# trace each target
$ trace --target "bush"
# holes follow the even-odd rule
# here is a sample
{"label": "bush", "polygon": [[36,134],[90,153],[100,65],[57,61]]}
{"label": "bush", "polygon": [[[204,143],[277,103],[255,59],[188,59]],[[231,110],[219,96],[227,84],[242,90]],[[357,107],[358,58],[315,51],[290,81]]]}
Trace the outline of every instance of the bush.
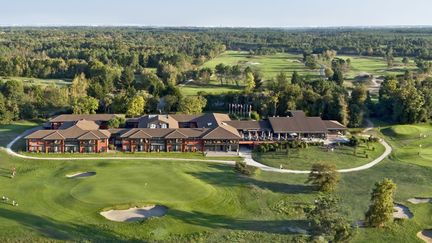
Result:
{"label": "bush", "polygon": [[236,162],[234,169],[237,172],[248,176],[252,175],[256,173],[258,169],[255,167],[247,165],[245,162]]}
{"label": "bush", "polygon": [[108,146],[109,150],[115,150],[115,146],[113,144],[109,144]]}
{"label": "bush", "polygon": [[360,139],[358,137],[354,136],[352,136],[349,141],[349,145],[352,146],[356,147],[356,146],[360,145]]}
{"label": "bush", "polygon": [[256,111],[252,111],[251,114],[251,119],[258,121],[260,120],[260,116],[259,115]]}

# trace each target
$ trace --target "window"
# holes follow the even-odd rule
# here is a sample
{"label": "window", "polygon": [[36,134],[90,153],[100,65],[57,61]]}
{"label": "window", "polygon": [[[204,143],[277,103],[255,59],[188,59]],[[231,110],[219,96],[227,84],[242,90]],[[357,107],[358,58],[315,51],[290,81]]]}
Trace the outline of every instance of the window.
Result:
{"label": "window", "polygon": [[150,124],[150,128],[155,129],[156,127],[156,125],[154,124]]}
{"label": "window", "polygon": [[161,128],[167,128],[167,124],[161,124]]}

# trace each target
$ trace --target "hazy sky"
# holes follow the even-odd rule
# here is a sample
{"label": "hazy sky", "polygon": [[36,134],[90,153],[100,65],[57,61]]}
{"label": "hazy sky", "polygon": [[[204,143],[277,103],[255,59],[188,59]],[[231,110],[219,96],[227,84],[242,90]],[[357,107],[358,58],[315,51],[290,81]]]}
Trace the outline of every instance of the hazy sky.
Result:
{"label": "hazy sky", "polygon": [[341,26],[402,25],[432,25],[432,0],[214,0],[210,1],[202,0],[154,0],[150,1],[140,0],[0,0],[0,25],[141,25],[164,26],[212,26],[281,27]]}

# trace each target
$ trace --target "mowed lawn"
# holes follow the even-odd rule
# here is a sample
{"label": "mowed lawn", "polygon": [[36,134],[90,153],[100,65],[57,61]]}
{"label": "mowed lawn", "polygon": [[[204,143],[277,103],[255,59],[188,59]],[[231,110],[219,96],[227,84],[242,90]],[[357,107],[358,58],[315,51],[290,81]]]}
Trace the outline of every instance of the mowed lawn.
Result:
{"label": "mowed lawn", "polygon": [[397,146],[399,148],[394,153],[394,158],[404,162],[421,165],[422,166],[432,167],[432,125],[428,124],[420,124],[416,125],[398,125],[390,127],[382,127],[381,132],[389,137],[389,140],[393,146]]}
{"label": "mowed lawn", "polygon": [[290,77],[294,71],[298,71],[299,74],[305,76],[315,76],[319,75],[319,70],[310,70],[306,68],[302,62],[302,55],[298,54],[282,53],[278,53],[274,55],[254,56],[250,56],[248,52],[238,51],[227,51],[219,56],[203,64],[203,67],[209,67],[214,69],[216,65],[222,63],[226,65],[239,65],[244,68],[248,66],[254,68],[261,70],[263,74],[265,79],[268,80],[273,78],[280,73],[283,72],[287,73]]}
{"label": "mowed lawn", "polygon": [[372,161],[383,153],[385,149],[380,143],[371,143],[369,148],[365,145],[358,146],[355,156],[353,147],[341,145],[335,147],[334,151],[328,151],[327,148],[320,146],[310,146],[304,149],[290,149],[288,153],[284,150],[275,152],[258,153],[258,152],[253,153],[253,158],[258,161],[269,166],[279,168],[281,164],[285,169],[302,170],[309,170],[314,163],[326,163],[335,164],[338,169],[345,169],[360,166]]}
{"label": "mowed lawn", "polygon": [[351,62],[351,68],[349,72],[345,74],[345,78],[349,79],[353,79],[359,75],[366,73],[373,75],[377,78],[389,75],[399,75],[404,74],[405,70],[410,70],[412,71],[417,69],[415,64],[413,60],[410,60],[409,64],[406,67],[402,62],[402,58],[398,57],[394,58],[394,66],[389,68],[386,60],[382,57],[357,56],[338,55],[339,58],[346,59],[350,58]]}
{"label": "mowed lawn", "polygon": [[[306,184],[307,175],[284,174],[263,172],[251,177],[247,177],[236,174],[231,166],[210,163],[190,162],[123,160],[77,161],[29,160],[13,158],[0,151],[0,196],[5,195],[19,203],[18,208],[4,202],[0,204],[0,242],[62,240],[112,242],[136,240],[175,242],[291,242],[299,234],[292,233],[289,227],[307,228],[308,224],[304,219],[303,208],[312,203],[318,195],[314,188]],[[413,196],[430,197],[432,184],[432,167],[421,166],[408,160],[402,161],[392,157],[369,170],[343,175],[336,194],[341,198],[342,209],[352,221],[362,219],[369,203],[370,192],[375,182],[385,177],[395,180],[398,186],[396,200],[409,206],[414,215],[413,219],[396,222],[392,227],[381,229],[359,229],[352,242],[419,242],[415,236],[416,232],[432,226],[432,204],[412,205],[405,201]],[[167,215],[135,223],[121,223],[109,221],[99,215],[101,209],[126,204],[153,204],[164,205],[169,208]],[[96,171],[96,176],[78,179],[67,179],[64,175],[82,171]],[[12,130],[2,130],[1,135],[11,137],[16,133]],[[12,166],[17,168],[17,176],[13,179],[9,178]]]}

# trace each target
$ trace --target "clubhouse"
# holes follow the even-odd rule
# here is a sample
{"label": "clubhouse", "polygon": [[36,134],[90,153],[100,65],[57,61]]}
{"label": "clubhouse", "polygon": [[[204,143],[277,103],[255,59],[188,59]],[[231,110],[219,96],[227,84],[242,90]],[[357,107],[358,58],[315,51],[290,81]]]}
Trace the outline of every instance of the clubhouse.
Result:
{"label": "clubhouse", "polygon": [[26,151],[31,152],[58,153],[69,152],[90,153],[94,152],[98,153],[113,150],[129,152],[158,152],[163,151],[170,152],[223,151],[227,152],[239,150],[240,145],[254,146],[261,143],[271,143],[290,140],[322,140],[330,136],[337,136],[345,132],[347,128],[338,122],[331,120],[323,120],[319,117],[307,117],[303,111],[292,111],[288,117],[271,117],[267,119],[258,121],[246,120],[231,120],[227,114],[211,113],[196,115],[178,114],[156,115],[146,115],[126,120],[125,128],[108,129],[108,122],[118,115],[109,114],[71,115],[66,114],[55,117],[45,124],[44,129],[36,131],[26,136]]}

